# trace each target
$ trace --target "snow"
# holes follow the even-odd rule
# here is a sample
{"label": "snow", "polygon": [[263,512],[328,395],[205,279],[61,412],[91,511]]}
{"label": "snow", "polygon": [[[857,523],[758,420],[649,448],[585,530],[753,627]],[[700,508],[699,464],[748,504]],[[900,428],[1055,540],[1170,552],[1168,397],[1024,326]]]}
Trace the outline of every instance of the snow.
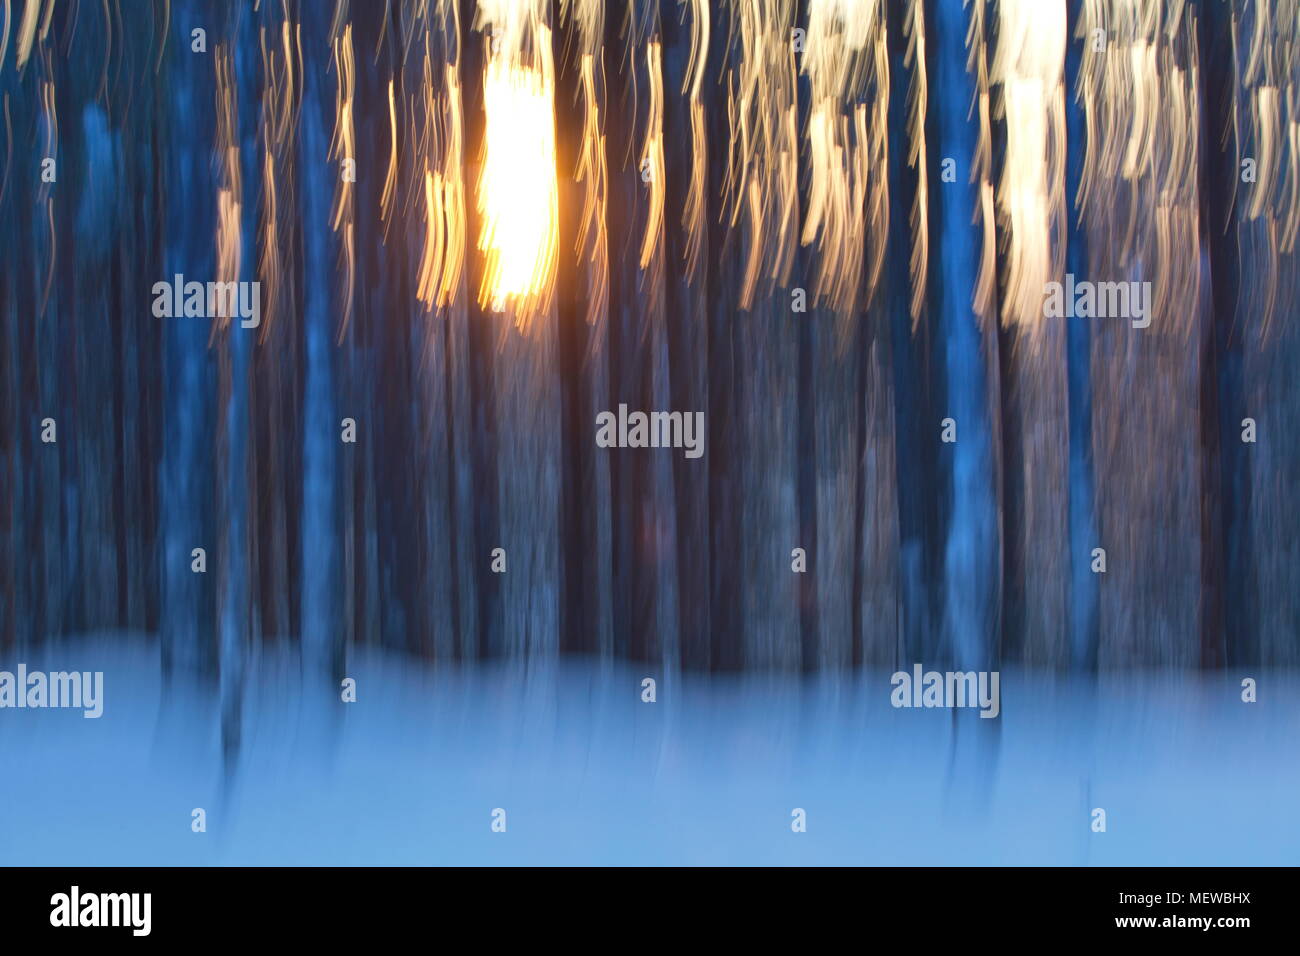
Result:
{"label": "snow", "polygon": [[[579,659],[557,665],[430,666],[387,652],[354,651],[348,674],[357,680],[358,702],[345,705],[326,677],[306,676],[291,645],[250,657],[241,750],[228,771],[221,756],[218,687],[189,677],[161,678],[157,642],[142,635],[99,635],[0,658],[0,669],[104,670],[105,715],[89,721],[78,711],[0,710],[0,865],[586,864],[590,865],[801,864],[1294,865],[1300,858],[1297,674],[1260,673],[1104,675],[1095,683],[1004,670],[1001,719],[981,720],[971,711],[892,709],[887,672],[822,678],[679,676]],[[1242,676],[1258,680],[1259,703],[1240,701]],[[644,676],[657,679],[657,703],[640,701]],[[1093,807],[1106,809],[1107,833],[1090,831]],[[208,832],[191,832],[191,810],[205,808]],[[792,809],[807,811],[807,833],[791,832]],[[493,809],[506,810],[507,832],[491,832]]]}

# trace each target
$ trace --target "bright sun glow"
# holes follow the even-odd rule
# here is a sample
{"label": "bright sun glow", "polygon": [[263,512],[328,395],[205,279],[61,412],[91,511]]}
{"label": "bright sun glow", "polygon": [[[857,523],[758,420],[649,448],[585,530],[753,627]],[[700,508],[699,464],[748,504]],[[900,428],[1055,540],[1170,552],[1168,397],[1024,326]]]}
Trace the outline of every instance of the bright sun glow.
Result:
{"label": "bright sun glow", "polygon": [[527,63],[518,51],[509,51],[504,43],[491,43],[484,81],[485,133],[485,159],[479,183],[477,205],[482,224],[478,245],[485,258],[485,270],[479,296],[480,304],[498,312],[510,306],[517,324],[526,327],[534,316],[550,308],[557,249],[557,192],[553,106],[554,76],[549,29],[540,24],[535,27],[533,50],[538,51],[535,63]]}

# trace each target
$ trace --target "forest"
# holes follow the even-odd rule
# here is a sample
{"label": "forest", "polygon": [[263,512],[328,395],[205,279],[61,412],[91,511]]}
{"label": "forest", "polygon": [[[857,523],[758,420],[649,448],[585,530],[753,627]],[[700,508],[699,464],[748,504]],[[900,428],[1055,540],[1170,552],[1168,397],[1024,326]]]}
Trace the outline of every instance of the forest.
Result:
{"label": "forest", "polygon": [[[249,658],[280,642],[337,680],[356,647],[390,648],[432,663],[577,657],[645,662],[676,672],[845,673],[876,667],[1013,665],[1066,672],[1300,664],[1300,477],[1296,240],[1300,225],[1300,15],[1295,0],[661,0],[389,0],[377,2],[14,1],[0,35],[3,119],[0,296],[0,648],[10,655],[80,634],[122,630],[150,636],[165,670],[209,675],[237,690]],[[702,420],[701,452],[602,444],[599,424],[622,408]],[[1141,290],[1132,321],[1043,304],[1077,282]],[[157,288],[177,282],[240,284],[240,309],[156,308]]]}

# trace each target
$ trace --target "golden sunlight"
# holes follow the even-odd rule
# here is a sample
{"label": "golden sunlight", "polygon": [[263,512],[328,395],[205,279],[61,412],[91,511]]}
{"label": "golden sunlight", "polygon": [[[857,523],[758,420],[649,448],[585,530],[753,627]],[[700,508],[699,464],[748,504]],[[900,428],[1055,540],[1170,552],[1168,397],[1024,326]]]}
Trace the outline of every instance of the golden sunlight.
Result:
{"label": "golden sunlight", "polygon": [[485,157],[478,186],[477,207],[482,221],[478,245],[486,260],[478,302],[496,312],[511,308],[517,326],[527,327],[534,317],[549,310],[552,299],[558,242],[554,102],[554,70],[549,27],[534,21],[526,47],[523,30],[493,36],[488,47],[488,59],[484,77]]}

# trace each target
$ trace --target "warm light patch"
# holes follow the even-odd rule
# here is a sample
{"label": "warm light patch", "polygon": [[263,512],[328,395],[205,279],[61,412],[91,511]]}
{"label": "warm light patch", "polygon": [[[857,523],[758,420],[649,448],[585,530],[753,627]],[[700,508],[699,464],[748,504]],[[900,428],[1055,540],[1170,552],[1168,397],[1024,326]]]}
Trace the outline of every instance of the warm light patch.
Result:
{"label": "warm light patch", "polygon": [[484,77],[485,158],[478,186],[477,206],[482,223],[478,246],[486,260],[478,302],[496,312],[511,308],[517,325],[526,327],[534,316],[550,309],[557,250],[557,194],[554,114],[554,75],[549,27],[536,23],[532,29],[531,58],[507,38],[495,37],[488,42],[488,59]]}
{"label": "warm light patch", "polygon": [[[808,6],[807,38],[800,69],[809,79],[810,101],[806,130],[809,184],[801,237],[802,245],[815,247],[812,293],[814,301],[837,312],[837,346],[844,347],[859,307],[870,300],[883,259],[888,226],[887,159],[888,75],[887,42],[883,5],[875,0],[811,0]],[[923,74],[923,59],[918,69]]]}
{"label": "warm light patch", "polygon": [[1036,330],[1043,316],[1043,291],[1047,283],[1058,280],[1064,268],[1066,217],[1065,194],[1066,133],[1064,75],[1067,28],[1066,5],[1058,0],[1006,0],[998,5],[999,23],[998,38],[990,80],[1001,89],[998,105],[1006,121],[1006,147],[1001,179],[997,189],[998,210],[1007,232],[1005,291],[1002,300],[1002,324]]}

